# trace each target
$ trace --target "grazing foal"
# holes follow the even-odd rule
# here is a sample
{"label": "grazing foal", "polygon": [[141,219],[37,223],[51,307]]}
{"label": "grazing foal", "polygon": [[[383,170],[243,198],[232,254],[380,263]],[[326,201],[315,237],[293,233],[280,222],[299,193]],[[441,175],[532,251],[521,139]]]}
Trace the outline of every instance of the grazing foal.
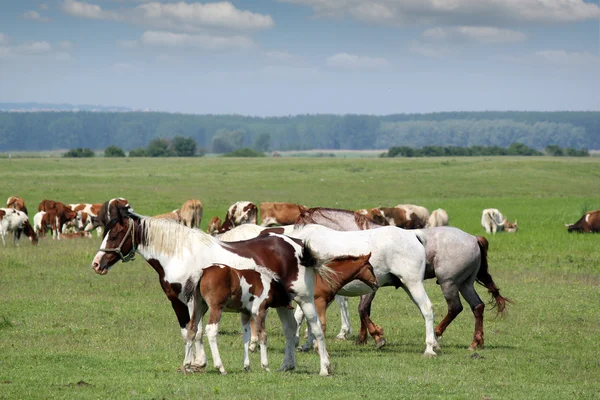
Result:
{"label": "grazing foal", "polygon": [[255,320],[259,338],[261,358],[261,366],[269,371],[267,354],[265,322],[268,308],[290,307],[291,298],[277,274],[263,267],[256,265],[254,269],[248,269],[242,270],[230,267],[224,264],[214,264],[205,268],[199,284],[198,304],[189,324],[186,348],[186,352],[193,352],[193,339],[199,331],[200,343],[202,342],[202,328],[197,321],[202,321],[203,315],[210,309],[206,332],[213,358],[214,367],[219,370],[222,374],[226,374],[217,345],[217,337],[219,324],[223,311],[232,310],[240,312],[243,331],[244,355],[244,370],[250,370],[249,350],[250,334],[250,318]]}

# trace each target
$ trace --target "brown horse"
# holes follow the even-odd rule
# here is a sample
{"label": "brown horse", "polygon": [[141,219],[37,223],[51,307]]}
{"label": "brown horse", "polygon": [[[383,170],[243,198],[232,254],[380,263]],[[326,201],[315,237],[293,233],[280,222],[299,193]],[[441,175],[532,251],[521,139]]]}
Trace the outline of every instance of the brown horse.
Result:
{"label": "brown horse", "polygon": [[[482,348],[484,344],[483,333],[483,312],[485,306],[474,288],[474,282],[478,282],[487,288],[499,313],[505,312],[506,306],[510,301],[502,296],[488,271],[487,253],[489,244],[485,238],[471,235],[457,228],[451,227],[438,227],[420,230],[424,235],[426,243],[427,262],[426,266],[425,279],[436,278],[448,305],[448,313],[435,329],[436,335],[441,337],[447,327],[463,309],[460,299],[459,292],[471,306],[475,321],[474,339],[468,349]],[[384,346],[383,329],[372,322],[370,318],[371,304],[377,292],[362,295],[359,306],[359,312],[361,320],[361,329],[357,343],[366,343],[368,330],[379,348]],[[354,213],[348,210],[322,209],[319,216],[318,223],[333,229],[342,230],[360,230],[365,226],[356,220]],[[382,227],[374,223],[369,225],[372,228]]]}
{"label": "brown horse", "polygon": [[23,199],[18,197],[19,196],[12,196],[8,198],[6,207],[8,208],[12,208],[23,212],[28,216],[28,212]]}
{"label": "brown horse", "polygon": [[198,228],[199,230],[203,215],[203,206],[200,200],[195,200],[191,199],[184,202],[179,211],[180,221],[182,224],[190,228]]}
{"label": "brown horse", "polygon": [[[246,241],[225,243],[218,240],[201,231],[170,222],[135,214],[125,198],[111,200],[103,205],[98,219],[104,223],[105,234],[101,247],[92,261],[92,267],[98,274],[105,275],[117,261],[129,262],[137,252],[157,271],[162,289],[171,302],[177,316],[186,345],[185,369],[203,369],[206,365],[206,356],[199,340],[203,337],[198,318],[198,300],[193,291],[198,285],[205,267],[215,264],[224,264],[236,269],[253,269],[258,265],[263,266],[279,276],[289,298],[297,302],[308,317],[309,324],[317,339],[319,350],[321,375],[328,375],[330,365],[321,328],[314,306],[314,282],[316,274],[330,280],[332,271],[316,259],[311,249],[300,241],[281,235],[270,233]],[[295,322],[292,309],[280,306],[277,311],[284,327],[286,338],[285,355],[282,370],[295,369]]]}

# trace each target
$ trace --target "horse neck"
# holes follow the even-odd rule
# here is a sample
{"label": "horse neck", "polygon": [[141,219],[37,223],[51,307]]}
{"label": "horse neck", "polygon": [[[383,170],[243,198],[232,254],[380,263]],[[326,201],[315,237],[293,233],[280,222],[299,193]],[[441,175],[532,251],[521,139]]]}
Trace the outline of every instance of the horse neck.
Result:
{"label": "horse neck", "polygon": [[205,265],[202,260],[202,256],[206,251],[215,246],[218,242],[208,234],[198,230],[192,230],[181,225],[162,220],[149,217],[141,220],[137,225],[135,229],[135,240],[138,246],[137,250],[139,254],[147,260],[154,259],[161,260],[166,264],[173,259],[177,259],[183,261],[188,258],[193,257],[198,265]]}

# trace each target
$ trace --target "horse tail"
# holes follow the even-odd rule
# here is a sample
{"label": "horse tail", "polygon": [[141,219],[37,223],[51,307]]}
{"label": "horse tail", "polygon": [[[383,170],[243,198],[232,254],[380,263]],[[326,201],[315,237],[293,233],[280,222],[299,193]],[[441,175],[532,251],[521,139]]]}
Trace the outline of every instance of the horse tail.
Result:
{"label": "horse tail", "polygon": [[330,287],[334,287],[336,280],[337,276],[337,272],[330,268],[328,265],[332,260],[331,258],[324,259],[318,256],[313,249],[312,249],[307,240],[304,244],[303,248],[303,252],[300,260],[302,265],[308,268],[314,268],[316,274],[322,278]]}
{"label": "horse tail", "polygon": [[481,255],[481,261],[479,270],[476,277],[476,282],[487,288],[492,297],[492,301],[499,314],[504,314],[506,310],[506,303],[513,303],[509,299],[504,297],[500,294],[500,290],[496,285],[488,271],[487,253],[489,244],[486,238],[481,236],[476,236]]}

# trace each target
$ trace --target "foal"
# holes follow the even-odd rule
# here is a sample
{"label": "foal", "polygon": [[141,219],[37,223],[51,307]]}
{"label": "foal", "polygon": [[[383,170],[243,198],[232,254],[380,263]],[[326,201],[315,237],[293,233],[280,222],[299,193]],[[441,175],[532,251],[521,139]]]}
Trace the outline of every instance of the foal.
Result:
{"label": "foal", "polygon": [[[378,289],[378,282],[372,266],[369,261],[371,253],[366,255],[338,257],[327,263],[327,266],[337,273],[330,284],[318,276],[315,280],[314,294],[315,298],[315,307],[319,317],[324,335],[326,330],[326,310],[329,305],[334,299],[337,292],[345,285],[355,280],[361,281],[374,291]],[[298,326],[296,334],[296,340],[299,341],[300,330],[304,315],[298,306],[295,315]],[[307,343],[299,350],[306,351],[313,346],[314,338],[311,333],[308,338]]]}
{"label": "foal", "polygon": [[210,309],[206,332],[213,358],[214,367],[224,375],[226,371],[222,363],[217,345],[217,338],[219,323],[223,312],[232,310],[240,312],[243,331],[244,355],[244,370],[250,370],[249,350],[250,334],[250,318],[255,320],[259,338],[261,358],[261,366],[269,371],[267,354],[265,322],[268,308],[286,307],[290,308],[291,298],[277,274],[257,264],[254,269],[239,270],[224,264],[214,264],[205,268],[199,284],[199,293],[195,296],[197,300],[197,306],[188,325],[186,347],[186,358],[193,350],[193,342],[195,337],[199,337],[200,346],[202,342],[202,329],[201,322],[204,314]]}

